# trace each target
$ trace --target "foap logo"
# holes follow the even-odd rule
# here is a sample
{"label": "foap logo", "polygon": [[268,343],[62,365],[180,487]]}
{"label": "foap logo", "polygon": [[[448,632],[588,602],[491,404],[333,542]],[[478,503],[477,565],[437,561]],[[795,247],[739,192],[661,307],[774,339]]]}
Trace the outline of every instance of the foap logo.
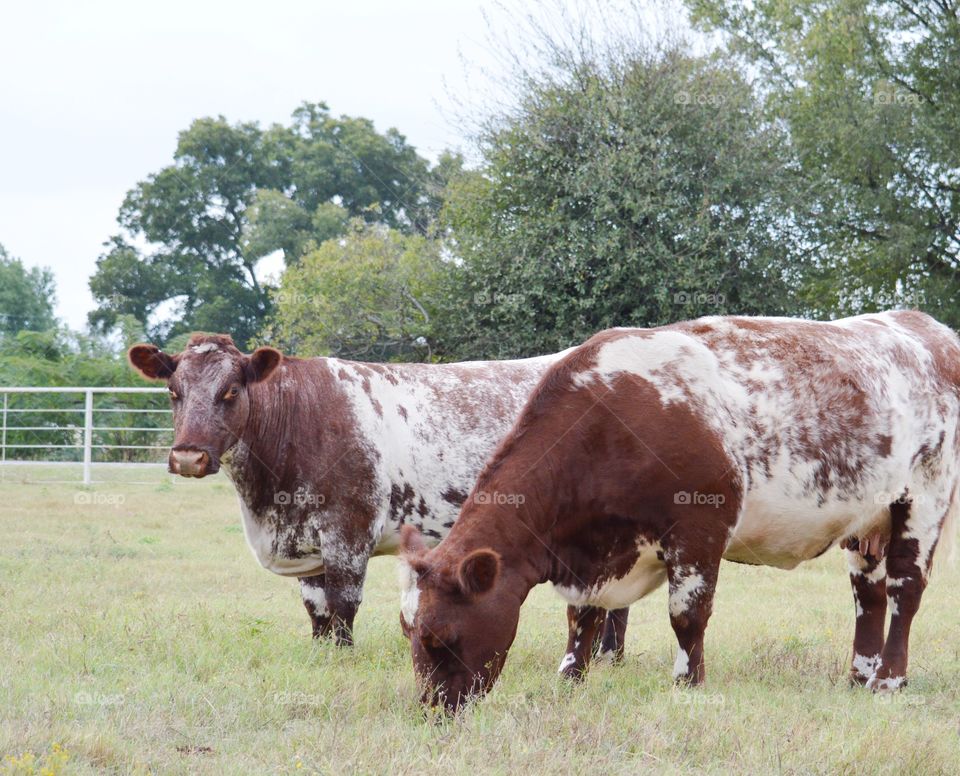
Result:
{"label": "foap logo", "polygon": [[80,691],[74,694],[74,702],[76,705],[89,706],[101,706],[122,705],[125,701],[125,697],[123,693],[109,694],[105,694],[96,692]]}
{"label": "foap logo", "polygon": [[125,497],[123,494],[111,493],[99,493],[87,491],[79,491],[74,494],[74,503],[78,505],[109,506],[116,508],[125,503]]}
{"label": "foap logo", "polygon": [[877,693],[873,694],[874,702],[883,705],[912,706],[922,706],[926,704],[926,697],[921,694],[899,692],[901,693]]}
{"label": "foap logo", "polygon": [[305,506],[323,506],[326,502],[325,494],[317,494],[303,490],[299,490],[293,493],[285,491],[277,491],[274,495],[274,504],[282,506],[290,505]]}
{"label": "foap logo", "polygon": [[724,294],[720,293],[690,292],[688,291],[681,291],[673,293],[673,303],[679,305],[685,305],[690,304],[720,306],[725,304],[726,299]]}
{"label": "foap logo", "polygon": [[321,707],[326,705],[324,699],[318,694],[311,694],[298,691],[282,691],[273,693],[273,702],[278,705],[283,706],[291,705],[302,706],[310,706]]}
{"label": "foap logo", "polygon": [[913,504],[925,504],[928,497],[924,494],[920,494],[910,495],[906,490],[901,492],[883,491],[877,492],[874,499],[875,504],[883,506],[887,506],[897,504],[907,506]]}
{"label": "foap logo", "polygon": [[482,291],[484,292],[477,292],[474,296],[474,304],[479,305],[487,305],[492,304],[497,305],[506,304],[519,305],[523,302],[525,295],[521,293],[507,293]]}
{"label": "foap logo", "polygon": [[301,307],[306,306],[311,306],[316,303],[318,298],[312,295],[287,291],[279,291],[274,294],[274,301],[279,305],[297,306]]}
{"label": "foap logo", "polygon": [[716,508],[725,503],[725,498],[724,494],[716,493],[703,493],[696,491],[692,492],[684,491],[679,491],[674,494],[674,504],[682,505],[710,506]]}
{"label": "foap logo", "polygon": [[692,105],[690,104],[718,106],[724,102],[724,96],[720,94],[694,94],[684,91],[680,91],[674,94],[674,100],[676,104],[685,105]]}
{"label": "foap logo", "polygon": [[473,501],[477,504],[488,505],[499,505],[512,506],[516,509],[525,502],[525,496],[521,493],[503,493],[496,491],[491,492],[485,491],[477,491],[473,497]]}
{"label": "foap logo", "polygon": [[721,693],[708,693],[697,690],[690,690],[675,688],[672,693],[672,702],[677,705],[707,707],[720,707],[725,705],[725,696]]}

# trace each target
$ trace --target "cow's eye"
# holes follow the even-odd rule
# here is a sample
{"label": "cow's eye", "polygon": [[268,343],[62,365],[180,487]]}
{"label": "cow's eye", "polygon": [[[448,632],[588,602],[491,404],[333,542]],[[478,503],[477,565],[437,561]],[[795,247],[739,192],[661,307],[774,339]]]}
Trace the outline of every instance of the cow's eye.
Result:
{"label": "cow's eye", "polygon": [[233,385],[224,393],[223,398],[224,401],[230,401],[234,399],[239,395],[240,391],[239,387],[237,385]]}

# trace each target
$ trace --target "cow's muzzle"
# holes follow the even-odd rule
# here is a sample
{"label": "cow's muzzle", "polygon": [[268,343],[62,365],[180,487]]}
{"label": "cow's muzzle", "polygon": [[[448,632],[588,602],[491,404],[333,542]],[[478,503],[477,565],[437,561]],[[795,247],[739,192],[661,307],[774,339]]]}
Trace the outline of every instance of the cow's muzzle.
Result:
{"label": "cow's muzzle", "polygon": [[180,476],[200,478],[215,473],[219,470],[219,462],[206,451],[195,448],[178,446],[171,450],[168,460],[168,466],[169,472]]}

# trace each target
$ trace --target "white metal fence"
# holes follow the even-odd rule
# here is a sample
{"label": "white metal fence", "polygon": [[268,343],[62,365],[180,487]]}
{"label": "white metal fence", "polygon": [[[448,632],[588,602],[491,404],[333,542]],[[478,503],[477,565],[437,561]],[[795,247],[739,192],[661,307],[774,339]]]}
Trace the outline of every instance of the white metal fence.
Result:
{"label": "white metal fence", "polygon": [[[166,452],[172,443],[171,413],[164,388],[144,387],[0,387],[0,466],[19,464],[82,464],[82,479],[85,484],[93,483],[93,468],[100,466],[158,465],[166,461]],[[164,394],[163,402],[149,399],[142,394]]]}

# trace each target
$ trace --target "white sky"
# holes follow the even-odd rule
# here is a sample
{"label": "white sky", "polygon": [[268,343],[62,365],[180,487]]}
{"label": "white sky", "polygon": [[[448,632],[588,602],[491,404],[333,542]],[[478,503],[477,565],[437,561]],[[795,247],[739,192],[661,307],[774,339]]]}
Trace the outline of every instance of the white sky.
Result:
{"label": "white sky", "polygon": [[473,103],[480,70],[498,70],[497,58],[491,53],[484,11],[498,27],[511,25],[510,13],[490,0],[295,0],[248,1],[166,0],[161,3],[40,1],[0,5],[0,243],[29,266],[49,265],[57,275],[58,315],[72,327],[81,328],[93,303],[87,284],[104,241],[117,230],[115,218],[125,193],[138,181],[171,161],[178,133],[197,117],[222,114],[232,121],[286,122],[293,109],[304,100],[327,102],[333,113],[371,117],[380,131],[394,125],[429,159],[447,147],[463,146],[455,94]]}

